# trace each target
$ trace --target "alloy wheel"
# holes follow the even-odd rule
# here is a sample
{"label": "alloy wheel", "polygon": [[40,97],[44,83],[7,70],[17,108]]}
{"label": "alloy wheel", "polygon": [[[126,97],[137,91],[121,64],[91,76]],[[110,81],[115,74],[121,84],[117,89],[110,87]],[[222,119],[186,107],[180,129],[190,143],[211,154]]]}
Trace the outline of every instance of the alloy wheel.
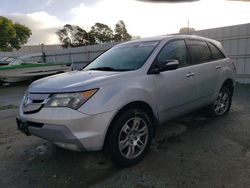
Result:
{"label": "alloy wheel", "polygon": [[227,110],[229,106],[230,100],[230,98],[227,92],[223,91],[221,91],[218,96],[214,104],[214,111],[216,115],[220,115],[224,114]]}
{"label": "alloy wheel", "polygon": [[119,140],[118,138],[119,144],[119,150],[122,156],[128,159],[133,159],[140,155],[144,150],[147,144],[149,134],[148,131],[148,127],[146,123],[142,118],[138,117],[134,117],[132,118],[131,118],[123,125],[121,130],[119,134]]}

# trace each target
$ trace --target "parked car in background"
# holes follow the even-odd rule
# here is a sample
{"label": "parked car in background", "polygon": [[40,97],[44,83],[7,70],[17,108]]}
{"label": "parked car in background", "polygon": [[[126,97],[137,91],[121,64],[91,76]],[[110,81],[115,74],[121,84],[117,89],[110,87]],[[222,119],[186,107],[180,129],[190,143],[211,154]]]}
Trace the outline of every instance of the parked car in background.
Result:
{"label": "parked car in background", "polygon": [[233,61],[227,57],[220,43],[214,40],[196,36],[182,35],[170,35],[132,41],[117,45],[100,56],[88,65],[81,71],[76,71],[44,78],[33,82],[28,89],[21,103],[19,115],[17,119],[18,128],[27,135],[35,135],[50,141],[61,147],[73,150],[91,151],[103,149],[115,163],[125,166],[132,165],[142,160],[149,149],[155,135],[155,128],[158,124],[162,124],[171,119],[203,107],[207,108],[209,114],[215,116],[223,116],[229,112],[231,104],[235,80],[235,67]]}
{"label": "parked car in background", "polygon": [[36,53],[34,54],[30,54],[22,56],[18,58],[6,65],[0,67],[0,81],[6,82],[9,83],[14,83],[23,81],[32,80],[43,77],[60,73],[71,71],[71,69],[70,64],[67,64],[67,62],[43,62],[41,53]]}
{"label": "parked car in background", "polygon": [[0,59],[0,66],[4,66],[9,64],[14,61],[15,61],[15,58],[13,57],[4,57]]}

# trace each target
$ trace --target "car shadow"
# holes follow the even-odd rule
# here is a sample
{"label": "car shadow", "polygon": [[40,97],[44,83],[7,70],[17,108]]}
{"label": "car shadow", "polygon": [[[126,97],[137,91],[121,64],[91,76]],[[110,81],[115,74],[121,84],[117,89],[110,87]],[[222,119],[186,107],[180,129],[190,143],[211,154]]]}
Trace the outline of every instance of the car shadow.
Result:
{"label": "car shadow", "polygon": [[[96,152],[79,152],[63,149],[49,142],[43,142],[43,143],[33,146],[26,150],[24,158],[26,158],[26,163],[23,164],[24,171],[24,175],[29,177],[28,182],[35,182],[42,177],[46,179],[45,185],[55,184],[63,187],[72,186],[81,186],[88,187],[92,185],[95,185],[106,180],[127,169],[133,169],[137,168],[137,165],[127,168],[122,168],[115,165],[100,151]],[[147,155],[154,155],[154,151],[160,151],[170,144],[176,144],[180,143],[183,135],[192,130],[205,127],[213,121],[213,118],[204,117],[203,111],[197,111],[195,112],[169,122],[165,125],[157,127],[157,136],[152,145],[151,150]],[[147,162],[143,161],[142,164]]]}

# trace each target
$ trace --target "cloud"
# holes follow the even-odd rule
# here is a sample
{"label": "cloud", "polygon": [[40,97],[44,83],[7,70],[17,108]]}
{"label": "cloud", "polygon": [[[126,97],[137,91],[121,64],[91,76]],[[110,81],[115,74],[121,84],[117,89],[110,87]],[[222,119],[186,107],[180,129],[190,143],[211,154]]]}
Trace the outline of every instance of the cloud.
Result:
{"label": "cloud", "polygon": [[57,27],[62,26],[63,22],[59,20],[56,16],[49,15],[48,13],[44,12],[34,12],[36,13],[27,14],[27,17],[32,20],[41,24],[38,26],[41,28],[46,28]]}
{"label": "cloud", "polygon": [[[190,26],[197,30],[218,27],[240,24],[249,23],[250,13],[250,3],[244,3],[238,0],[203,0],[191,2],[173,3],[154,3],[153,0],[69,0],[48,0],[44,1],[48,4],[46,11],[37,11],[30,13],[12,13],[4,6],[0,6],[0,14],[6,16],[31,28],[33,34],[30,39],[28,44],[36,44],[43,43],[48,44],[59,43],[57,36],[55,33],[58,29],[63,27],[66,23],[80,26],[87,30],[98,21],[106,24],[113,28],[118,21],[121,20],[125,21],[129,33],[135,36],[139,36],[143,37],[168,34],[178,32],[181,27],[187,26],[188,19],[190,23]],[[33,6],[29,8],[33,11]],[[32,0],[24,0],[24,2],[28,1]],[[60,17],[64,14],[64,18]],[[4,1],[5,3],[10,1]]]}
{"label": "cloud", "polygon": [[27,26],[32,30],[32,35],[29,40],[27,44],[37,44],[41,43],[48,44],[59,43],[57,36],[55,33],[58,29],[64,25],[64,23],[56,17],[48,14],[49,13],[43,12],[33,12],[35,13],[28,14],[24,14],[16,13],[8,15],[6,16],[11,19],[15,22],[18,22]]}
{"label": "cloud", "polygon": [[187,26],[188,19],[190,22],[190,26],[195,28],[196,30],[232,25],[240,24],[249,22],[250,14],[250,4],[242,4],[242,2],[221,0],[202,0],[193,2],[173,3],[161,3],[145,2],[134,0],[128,0],[124,1],[120,0],[103,0],[92,6],[87,6],[83,3],[79,6],[72,9],[70,11],[72,18],[71,23],[82,26],[88,26],[88,28],[96,22],[103,22],[113,27],[118,20],[124,20],[130,34],[144,37],[178,32],[181,27]]}

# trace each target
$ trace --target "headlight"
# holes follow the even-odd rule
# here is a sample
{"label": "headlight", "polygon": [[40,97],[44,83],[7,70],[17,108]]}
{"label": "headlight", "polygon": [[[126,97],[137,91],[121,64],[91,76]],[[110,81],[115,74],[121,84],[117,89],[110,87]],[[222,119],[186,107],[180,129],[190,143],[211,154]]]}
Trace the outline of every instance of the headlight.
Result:
{"label": "headlight", "polygon": [[48,100],[45,105],[45,107],[67,107],[75,109],[77,109],[83,104],[90,98],[95,94],[98,89],[92,89],[94,90],[83,91],[85,92],[69,93],[63,93],[53,94]]}

